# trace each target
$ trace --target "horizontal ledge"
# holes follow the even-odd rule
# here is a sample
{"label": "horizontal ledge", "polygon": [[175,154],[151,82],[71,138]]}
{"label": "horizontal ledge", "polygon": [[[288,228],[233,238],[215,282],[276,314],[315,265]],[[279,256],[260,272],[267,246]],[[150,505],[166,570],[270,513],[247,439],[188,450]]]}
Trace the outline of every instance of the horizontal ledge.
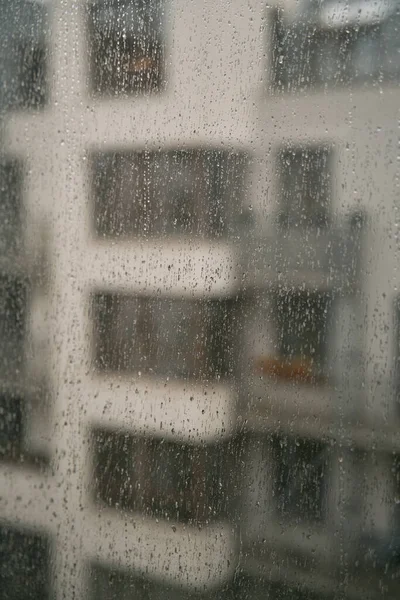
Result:
{"label": "horizontal ledge", "polygon": [[147,576],[190,588],[205,590],[218,586],[232,576],[235,565],[234,555],[236,546],[231,527],[227,523],[215,524],[201,528],[161,522],[155,519],[133,516],[128,518],[111,510],[102,509],[98,514],[91,513],[84,521],[83,550],[86,560],[104,562],[125,569],[131,569],[138,573],[145,572]]}
{"label": "horizontal ledge", "polygon": [[[291,585],[297,589],[300,586],[312,592],[325,596],[327,590],[336,589],[338,585],[337,579],[333,576],[320,568],[307,571],[303,571],[292,565],[288,565],[287,555],[278,555],[275,549],[273,561],[270,556],[263,558],[248,557],[245,553],[242,565],[242,572],[248,576],[253,577],[257,580],[265,578],[268,572],[268,582],[280,583],[286,585]],[[347,598],[353,600],[354,596],[350,595]],[[285,566],[284,570],[282,567],[283,562]],[[362,596],[357,596],[357,599]]]}
{"label": "horizontal ledge", "polygon": [[358,286],[350,280],[343,277],[338,277],[321,270],[313,269],[303,270],[292,268],[278,273],[278,270],[270,267],[249,269],[244,286],[249,289],[264,289],[268,291],[275,288],[291,290],[302,289],[305,285],[308,290],[314,290],[322,292],[331,292],[333,288],[349,295],[355,292]]}
{"label": "horizontal ledge", "polygon": [[400,451],[400,433],[396,426],[380,428],[373,424],[351,424],[350,419],[331,408],[321,409],[317,412],[313,406],[309,406],[307,412],[306,408],[302,411],[294,407],[279,407],[278,403],[272,403],[267,406],[265,402],[263,407],[253,404],[251,410],[245,410],[243,413],[250,431],[262,435],[269,432],[316,439],[339,440],[342,447],[356,447],[368,450],[373,448],[375,452],[387,453]]}
{"label": "horizontal ledge", "polygon": [[232,244],[175,239],[174,240],[141,242],[133,240],[123,242],[103,241],[91,242],[88,246],[82,273],[85,286],[104,290],[116,290],[142,294],[163,292],[171,295],[204,296],[219,297],[234,294],[238,287],[238,263]]}
{"label": "horizontal ledge", "polygon": [[330,383],[311,383],[269,376],[257,376],[255,375],[249,378],[248,387],[254,398],[258,398],[263,399],[257,404],[270,409],[273,413],[283,412],[287,413],[293,412],[293,416],[313,415],[318,408],[318,412],[325,411],[332,411],[337,404],[337,393]]}
{"label": "horizontal ledge", "polygon": [[2,465],[0,469],[0,520],[9,523],[14,526],[29,530],[50,533],[55,530],[56,525],[62,518],[59,509],[58,495],[54,484],[49,477],[39,473],[13,465],[9,466]]}
{"label": "horizontal ledge", "polygon": [[123,429],[137,433],[154,435],[196,443],[206,440],[217,441],[228,437],[234,431],[236,404],[236,393],[229,384],[201,383],[193,384],[176,381],[167,381],[154,378],[134,377],[128,380],[123,378],[94,376],[87,384],[87,398],[86,417],[92,425],[110,427],[120,430]]}
{"label": "horizontal ledge", "polygon": [[[289,523],[285,524],[274,519],[270,519],[265,529],[261,525],[259,533],[263,540],[260,546],[264,545],[273,547],[279,551],[295,550],[297,552],[307,554],[314,554],[316,551],[316,559],[320,562],[327,562],[331,561],[334,550],[332,543],[332,536],[327,533],[327,527],[324,525],[319,527],[308,524]],[[252,548],[256,548],[257,543],[259,543],[259,537],[249,535],[245,538],[245,542]]]}

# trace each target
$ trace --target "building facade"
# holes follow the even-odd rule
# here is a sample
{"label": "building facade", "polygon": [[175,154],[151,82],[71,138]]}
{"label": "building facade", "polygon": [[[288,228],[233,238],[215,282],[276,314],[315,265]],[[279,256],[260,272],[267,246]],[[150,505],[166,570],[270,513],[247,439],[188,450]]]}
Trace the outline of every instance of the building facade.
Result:
{"label": "building facade", "polygon": [[0,541],[4,597],[105,598],[333,598],[396,598],[400,434],[398,430],[398,236],[399,8],[396,2],[361,6],[285,2],[268,6],[254,0],[223,3],[168,1],[66,2],[14,4],[2,34],[7,84],[3,104],[1,172],[2,250],[2,396]]}

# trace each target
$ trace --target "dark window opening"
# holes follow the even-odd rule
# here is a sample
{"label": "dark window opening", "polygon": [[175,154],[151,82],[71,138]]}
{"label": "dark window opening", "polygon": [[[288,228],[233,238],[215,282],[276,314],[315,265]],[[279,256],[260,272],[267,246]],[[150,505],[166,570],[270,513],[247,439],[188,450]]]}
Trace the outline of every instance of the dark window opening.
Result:
{"label": "dark window opening", "polygon": [[[399,37],[400,15],[396,0],[386,5],[386,15],[372,17],[374,10],[367,2],[354,19],[348,14],[343,14],[347,7],[339,2],[320,3],[320,10],[310,2],[303,12],[302,19],[288,21],[283,10],[275,11],[272,21],[271,34],[272,66],[272,79],[274,87],[287,91],[297,91],[313,87],[329,86],[338,87],[366,82],[397,81],[400,74],[399,50],[400,46]],[[369,11],[370,19],[366,16]]]}
{"label": "dark window opening", "polygon": [[10,386],[5,386],[0,392],[0,462],[21,464],[41,470],[45,470],[49,463],[49,455],[41,452],[33,452],[30,448],[26,446],[27,411],[27,407],[32,398],[32,395],[24,394],[20,394],[10,391]]}
{"label": "dark window opening", "polygon": [[400,454],[394,454],[392,458],[392,470],[393,492],[393,511],[392,515],[393,521],[392,527],[391,529],[396,540],[397,552],[397,559],[400,564]]}
{"label": "dark window opening", "polygon": [[275,313],[278,330],[278,349],[280,355],[290,360],[297,358],[305,358],[320,366],[324,365],[326,358],[326,334],[329,303],[329,297],[322,294],[301,292],[280,293],[276,298]]}
{"label": "dark window opening", "polygon": [[20,48],[19,83],[16,97],[19,105],[18,108],[37,108],[45,105],[47,91],[46,76],[46,53],[44,45],[32,45],[32,43],[28,43]]}
{"label": "dark window opening", "polygon": [[234,325],[233,302],[228,300],[204,301],[147,298],[107,294],[99,294],[94,297],[93,307],[94,313],[95,367],[101,371],[141,372],[166,377],[207,380],[233,375],[233,329]]}
{"label": "dark window opening", "polygon": [[[306,586],[298,583],[286,583],[268,580],[267,576],[263,575],[249,574],[244,570],[237,570],[232,582],[224,592],[211,597],[215,600],[313,600],[333,600],[333,596],[323,594],[309,590]],[[286,564],[284,568],[284,571],[288,570]]]}
{"label": "dark window opening", "polygon": [[49,542],[44,536],[35,535],[2,525],[0,529],[0,597],[9,600],[44,600],[49,597]]}
{"label": "dark window opening", "polygon": [[2,51],[0,63],[2,74],[2,85],[0,93],[0,104],[2,108],[15,110],[40,108],[46,103],[48,94],[47,51],[46,29],[47,25],[47,8],[43,2],[23,0],[15,0],[11,3],[2,2],[2,22],[0,26],[0,38],[2,45]]}
{"label": "dark window opening", "polygon": [[382,581],[383,576],[389,583],[389,590],[393,593],[393,597],[398,594],[397,577],[400,565],[400,455],[394,453],[388,458],[391,463],[391,482],[392,488],[389,493],[390,519],[390,527],[384,532],[378,532],[370,528],[362,528],[356,550],[356,571],[363,579],[368,578],[368,583],[377,587],[377,583]]}
{"label": "dark window opening", "polygon": [[111,0],[100,0],[89,5],[88,18],[91,62],[90,67],[92,89],[95,94],[102,95],[141,94],[161,91],[164,85],[164,53],[162,35],[162,3],[157,0],[125,0],[118,2]]}
{"label": "dark window opening", "polygon": [[150,516],[183,522],[201,523],[216,519],[225,513],[226,496],[224,464],[225,447],[221,444],[194,446],[176,441],[153,438],[138,438],[131,435],[97,429],[93,434],[94,466],[94,487],[97,501],[115,508],[141,512]]}
{"label": "dark window opening", "polygon": [[326,447],[321,441],[283,436],[273,438],[273,450],[275,466],[275,481],[274,486],[275,506],[279,515],[286,520],[304,522],[317,522],[323,520],[325,512],[325,502],[328,468]]}
{"label": "dark window opening", "polygon": [[21,169],[19,163],[14,160],[2,160],[0,163],[0,253],[5,255],[16,250],[20,242],[21,208],[22,208],[21,187]]}
{"label": "dark window opening", "polygon": [[396,400],[397,413],[400,417],[400,297],[395,299],[394,306],[394,330],[395,334],[394,353],[394,392]]}
{"label": "dark window opening", "polygon": [[239,154],[208,150],[184,150],[159,152],[113,152],[93,155],[92,168],[95,230],[98,235],[114,237],[123,236],[153,236],[192,235],[208,238],[225,236],[234,232],[239,212],[243,188],[244,156]]}
{"label": "dark window opening", "polygon": [[20,458],[22,450],[23,432],[23,425],[22,402],[21,398],[10,393],[0,393],[0,460],[16,460]]}
{"label": "dark window opening", "polygon": [[20,377],[24,366],[24,342],[27,296],[27,285],[24,280],[8,275],[0,275],[0,380],[14,382],[16,377]]}
{"label": "dark window opening", "polygon": [[132,574],[128,571],[116,570],[118,569],[97,565],[93,565],[90,569],[90,598],[93,600],[113,600],[117,598],[120,600],[130,600],[134,598],[136,600],[150,600],[149,594],[150,582],[138,575]]}
{"label": "dark window opening", "polygon": [[279,222],[282,227],[295,228],[325,228],[329,222],[329,217],[331,198],[331,175],[330,152],[325,148],[313,148],[291,148],[280,153],[278,169],[281,194]]}
{"label": "dark window opening", "polygon": [[257,370],[265,375],[277,377],[281,379],[296,380],[305,383],[325,383],[327,375],[328,343],[329,328],[332,311],[332,299],[329,294],[303,291],[283,291],[275,294],[273,306],[273,318],[275,322],[276,352],[273,356],[263,358],[258,361]]}
{"label": "dark window opening", "polygon": [[152,580],[135,572],[119,569],[111,568],[104,565],[97,564],[90,567],[90,594],[89,598],[92,600],[134,600],[221,600],[221,598],[228,600],[234,600],[235,596],[220,589],[205,592],[201,590],[205,585],[194,586],[188,589],[185,585],[182,586],[170,584],[166,581]]}

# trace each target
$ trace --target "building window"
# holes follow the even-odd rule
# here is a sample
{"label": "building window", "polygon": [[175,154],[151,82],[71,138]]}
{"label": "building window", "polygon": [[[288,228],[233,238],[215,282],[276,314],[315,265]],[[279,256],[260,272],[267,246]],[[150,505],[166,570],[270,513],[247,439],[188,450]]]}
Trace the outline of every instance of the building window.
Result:
{"label": "building window", "polygon": [[140,576],[137,573],[108,566],[96,564],[91,566],[90,571],[90,590],[91,588],[90,600],[201,600],[215,600],[220,597],[219,593],[221,590],[208,592],[204,594],[200,594],[195,588],[185,589],[185,586],[172,585],[165,581],[150,580]]}
{"label": "building window", "polygon": [[92,91],[98,95],[140,94],[160,91],[163,87],[164,81],[163,19],[163,2],[159,0],[98,0],[89,4],[88,11],[88,29],[91,55],[90,70]]}
{"label": "building window", "polygon": [[285,290],[276,293],[273,299],[273,320],[275,324],[276,353],[272,356],[260,358],[256,367],[262,374],[283,379],[302,381],[304,383],[325,383],[327,375],[327,354],[329,327],[329,321],[332,310],[332,299],[329,294],[303,291]]}
{"label": "building window", "polygon": [[290,148],[283,151],[279,154],[278,166],[279,188],[281,192],[279,222],[282,227],[295,228],[323,228],[329,223],[329,212],[331,200],[331,165],[329,149],[320,147],[306,147],[304,148]]}
{"label": "building window", "polygon": [[[227,600],[334,600],[332,596],[319,593],[308,590],[305,586],[297,582],[292,584],[269,580],[268,577],[262,574],[245,574],[238,570],[224,595],[217,595],[218,600],[223,598]],[[274,555],[274,568],[279,568],[276,563],[276,559]],[[287,572],[287,566],[285,563],[284,572]]]}
{"label": "building window", "polygon": [[124,571],[100,565],[93,565],[90,569],[90,600],[113,600],[117,598],[120,600],[150,600],[149,592],[150,582],[128,571]]}
{"label": "building window", "polygon": [[95,430],[92,435],[94,463],[93,468],[96,500],[111,507],[140,512],[152,516],[182,522],[201,523],[220,517],[223,512],[226,503],[223,465],[225,448],[222,444],[193,446],[176,441],[154,438],[140,438],[127,434],[103,430]]}
{"label": "building window", "polygon": [[395,546],[397,561],[400,559],[400,454],[394,454],[393,452],[391,469],[392,473],[393,491],[393,514],[391,515],[393,520],[391,529],[393,536],[393,541]]}
{"label": "building window", "polygon": [[274,495],[275,499],[275,509],[280,517],[289,521],[315,522],[323,520],[325,512],[325,500],[327,484],[328,463],[326,446],[321,441],[285,436],[275,436],[272,443],[275,467]]}
{"label": "building window", "polygon": [[17,97],[19,98],[20,108],[36,108],[44,105],[46,101],[47,86],[46,83],[46,54],[43,42],[33,43],[30,41],[20,46],[20,53],[21,61],[19,66],[20,76]]}
{"label": "building window", "polygon": [[22,181],[20,164],[16,161],[11,159],[0,160],[0,256],[16,250],[20,242],[20,229],[22,201],[21,192],[21,183]]}
{"label": "building window", "polygon": [[6,274],[0,274],[0,380],[3,381],[15,382],[16,377],[20,377],[24,366],[24,341],[27,295],[27,286],[25,281],[20,278]]}
{"label": "building window", "polygon": [[394,353],[394,370],[393,368],[394,376],[394,393],[396,401],[396,406],[398,415],[400,415],[400,297],[396,297],[394,303],[394,330],[395,334]]}
{"label": "building window", "polygon": [[209,380],[233,375],[233,302],[228,300],[199,301],[137,297],[107,294],[99,294],[94,297],[94,336],[95,366],[100,371],[117,371],[138,372],[173,378]]}
{"label": "building window", "polygon": [[8,464],[15,463],[23,464],[27,467],[43,470],[47,468],[49,463],[49,455],[45,452],[32,451],[26,444],[27,422],[27,407],[32,399],[32,395],[27,393],[21,394],[12,391],[13,385],[5,385],[1,387],[0,398],[0,461]]}
{"label": "building window", "polygon": [[0,106],[12,109],[26,109],[42,107],[45,103],[47,98],[47,76],[46,35],[47,9],[44,3],[24,0],[16,0],[7,6],[7,2],[3,7],[4,14],[2,20],[6,27],[2,32],[0,26],[0,39],[4,34],[1,63],[2,71],[2,89],[0,93]]}
{"label": "building window", "polygon": [[326,361],[327,329],[327,319],[329,299],[326,295],[304,292],[287,292],[276,295],[275,312],[278,331],[278,351],[280,356],[292,362],[297,360],[307,362],[314,372],[322,370]]}
{"label": "building window", "polygon": [[273,82],[276,87],[287,91],[304,89],[314,86],[343,86],[366,81],[375,82],[397,80],[400,74],[400,63],[399,59],[400,43],[398,34],[400,22],[400,16],[396,0],[389,2],[345,2],[333,1],[321,3],[315,3],[310,0],[302,6],[301,17],[290,16],[290,11],[278,10],[273,15],[271,42]]}
{"label": "building window", "polygon": [[115,152],[95,154],[92,161],[92,171],[95,229],[99,236],[155,236],[186,235],[204,237],[220,237],[233,232],[238,216],[243,188],[244,156],[235,153],[207,150],[178,150],[162,152]]}
{"label": "building window", "polygon": [[27,533],[1,524],[0,529],[0,578],[1,586],[0,596],[5,599],[12,600],[31,599],[45,599],[50,597],[49,592],[49,545],[46,537]]}
{"label": "building window", "polygon": [[0,395],[0,460],[12,461],[17,460],[21,457],[22,447],[23,426],[22,413],[22,407],[23,403],[21,398],[11,393],[3,391]]}

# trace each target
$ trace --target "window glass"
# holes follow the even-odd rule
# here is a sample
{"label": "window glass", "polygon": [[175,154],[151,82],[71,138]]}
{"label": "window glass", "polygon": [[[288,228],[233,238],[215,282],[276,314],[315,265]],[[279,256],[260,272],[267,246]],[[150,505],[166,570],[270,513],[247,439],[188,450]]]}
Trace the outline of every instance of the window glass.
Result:
{"label": "window glass", "polygon": [[88,31],[91,57],[90,74],[92,91],[98,95],[140,94],[160,91],[164,83],[163,14],[163,2],[156,0],[128,0],[120,1],[98,0],[88,5]]}
{"label": "window glass", "polygon": [[244,160],[243,155],[219,151],[205,150],[179,150],[166,152],[131,152],[94,154],[93,159],[93,194],[96,234],[113,237],[126,236],[144,237],[153,236],[188,235],[213,238],[233,233],[237,225],[242,197]]}
{"label": "window glass", "polygon": [[302,3],[302,10],[297,15],[282,8],[275,11],[272,28],[271,49],[274,54],[273,73],[273,82],[276,87],[288,90],[298,88],[303,89],[311,87],[357,85],[367,82],[371,84],[382,80],[396,81],[399,75],[398,46],[398,37],[393,32],[398,32],[399,20],[399,5],[397,0],[361,3],[357,1],[341,2],[325,2],[320,4],[310,1]]}
{"label": "window glass", "polygon": [[210,301],[185,301],[167,298],[160,300],[147,297],[138,297],[104,294],[98,294],[94,299],[95,362],[98,370],[153,374],[164,377],[173,377],[185,379],[217,379],[232,374],[234,364],[232,343],[233,327],[232,323],[234,307],[232,302],[220,300]]}
{"label": "window glass", "polygon": [[46,537],[6,526],[1,526],[0,531],[0,577],[2,584],[2,596],[11,600],[19,598],[49,598],[49,544]]}
{"label": "window glass", "polygon": [[390,600],[400,598],[400,117],[400,0],[194,0],[0,0],[0,600],[170,599],[185,600]]}
{"label": "window glass", "polygon": [[0,279],[0,299],[1,307],[0,311],[1,317],[0,325],[1,329],[1,336],[3,340],[1,351],[1,370],[3,380],[14,378],[18,373],[22,373],[24,365],[24,358],[23,353],[25,309],[26,301],[26,283],[20,278],[11,276],[7,274],[3,274]]}
{"label": "window glass", "polygon": [[16,250],[20,241],[20,236],[21,210],[22,206],[21,197],[21,168],[17,160],[7,159],[3,159],[0,163],[0,208],[1,214],[0,247],[0,251],[4,258],[7,258],[8,253],[11,253]]}
{"label": "window glass", "polygon": [[0,106],[15,109],[29,109],[41,107],[45,104],[48,94],[47,19],[48,14],[46,5],[43,1],[17,0],[11,4],[6,0],[2,0],[0,6],[3,16],[2,23],[0,27],[0,42],[2,46],[2,55],[1,62],[3,74],[3,83],[0,95]]}
{"label": "window glass", "polygon": [[6,460],[18,458],[21,452],[22,438],[22,399],[10,392],[4,391],[0,398],[0,413],[2,420],[2,426],[0,432],[0,459]]}
{"label": "window glass", "polygon": [[278,334],[277,338],[278,354],[282,359],[294,367],[303,368],[305,377],[313,373],[322,372],[327,360],[328,309],[330,308],[330,299],[322,294],[296,293],[285,292],[278,295],[275,302]]}
{"label": "window glass", "polygon": [[[400,402],[400,335],[400,299],[396,297],[393,304],[393,319],[395,327],[394,357],[393,374],[393,382],[396,398],[397,403]],[[398,404],[397,404],[398,410],[400,415],[400,404]]]}
{"label": "window glass", "polygon": [[315,521],[323,518],[324,483],[324,477],[327,473],[326,454],[323,444],[318,441],[292,438],[284,436],[273,440],[273,448],[276,464],[276,508],[282,518]]}
{"label": "window glass", "polygon": [[330,163],[328,150],[323,148],[312,148],[298,149],[294,148],[280,153],[279,169],[281,178],[281,187],[282,193],[280,220],[282,225],[290,228],[299,227],[324,227],[328,222],[330,210]]}
{"label": "window glass", "polygon": [[142,438],[110,431],[94,431],[93,436],[93,453],[94,481],[97,500],[115,508],[141,512],[147,515],[184,523],[206,523],[221,516],[226,504],[225,497],[228,474],[223,472],[223,466],[226,462],[226,448],[222,445],[196,446],[159,439]]}

